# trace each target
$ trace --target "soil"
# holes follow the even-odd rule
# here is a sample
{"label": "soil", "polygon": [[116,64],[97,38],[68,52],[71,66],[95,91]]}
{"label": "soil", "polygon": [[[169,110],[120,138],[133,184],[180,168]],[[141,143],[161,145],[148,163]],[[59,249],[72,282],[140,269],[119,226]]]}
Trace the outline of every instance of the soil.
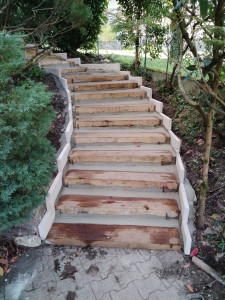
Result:
{"label": "soil", "polygon": [[[224,162],[225,158],[225,148],[220,146],[223,144],[219,139],[216,134],[212,145],[212,154],[210,162],[209,177],[209,187],[207,195],[206,206],[205,226],[203,230],[196,230],[194,238],[195,244],[199,251],[197,256],[217,271],[224,275],[225,273],[225,239],[223,240],[225,236],[225,186],[224,182],[225,176],[225,166]],[[204,145],[203,135],[201,132],[198,139],[196,139],[194,143],[190,143],[188,136],[180,135],[179,131],[173,128],[173,130],[177,136],[181,138],[182,142],[181,153],[182,159],[186,167],[187,172],[187,176],[192,185],[195,190],[197,197],[200,183],[201,183],[201,164]],[[176,118],[176,108],[171,105],[171,100],[161,93],[155,82],[143,81],[143,84],[148,87],[152,88],[154,98],[164,103],[163,113],[165,114],[173,120]],[[222,177],[223,181],[220,180]]]}
{"label": "soil", "polygon": [[57,87],[54,79],[53,76],[49,75],[45,75],[43,82],[47,87],[47,91],[49,91],[53,93],[53,98],[51,102],[51,104],[54,108],[56,112],[56,117],[52,124],[52,126],[48,133],[46,137],[50,141],[52,146],[57,150],[60,148],[60,139],[62,135],[63,129],[65,122],[65,117],[63,113],[63,112],[65,108],[65,103],[64,105],[65,100],[64,98]]}

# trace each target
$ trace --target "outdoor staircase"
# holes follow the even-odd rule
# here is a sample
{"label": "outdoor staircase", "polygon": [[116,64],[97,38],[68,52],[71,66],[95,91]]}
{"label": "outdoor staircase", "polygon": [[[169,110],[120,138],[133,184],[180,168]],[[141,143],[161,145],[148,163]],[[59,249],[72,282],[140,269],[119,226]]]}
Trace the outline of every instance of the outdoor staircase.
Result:
{"label": "outdoor staircase", "polygon": [[[179,215],[179,196],[178,192],[179,184],[177,169],[175,163],[175,152],[170,143],[170,136],[167,129],[163,126],[162,117],[155,109],[154,103],[150,102],[145,90],[141,89],[136,81],[128,79],[128,76],[118,72],[105,72],[100,69],[90,69],[80,66],[69,66],[59,63],[63,77],[67,79],[73,101],[74,121],[74,147],[69,156],[69,163],[64,175],[64,185],[56,206],[57,214],[54,223],[47,236],[47,240],[58,245],[93,246],[131,248],[181,250]],[[47,58],[47,62],[56,65],[54,59]]]}

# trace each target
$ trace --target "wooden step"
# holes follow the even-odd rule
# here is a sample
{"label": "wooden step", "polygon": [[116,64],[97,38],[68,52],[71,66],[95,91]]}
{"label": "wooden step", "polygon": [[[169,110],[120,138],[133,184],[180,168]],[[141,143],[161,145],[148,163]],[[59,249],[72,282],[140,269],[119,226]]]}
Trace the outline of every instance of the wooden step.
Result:
{"label": "wooden step", "polygon": [[128,112],[151,112],[155,111],[155,109],[154,105],[150,103],[148,104],[143,104],[139,103],[141,104],[133,104],[107,105],[93,105],[75,106],[75,110],[76,114],[85,114],[108,113]]}
{"label": "wooden step", "polygon": [[79,83],[73,84],[69,86],[70,90],[74,92],[81,91],[98,90],[117,89],[129,89],[138,88],[138,83],[133,81],[129,81],[127,80],[125,81],[116,81],[110,82],[92,83]]}
{"label": "wooden step", "polygon": [[61,69],[61,74],[66,75],[66,74],[70,74],[82,72],[86,72],[87,68],[83,67],[76,67],[72,68],[72,67],[70,68],[65,68]]}
{"label": "wooden step", "polygon": [[157,188],[159,189],[177,191],[178,187],[178,182],[176,177],[173,173],[155,172],[137,172],[115,171],[91,170],[85,170],[73,169],[68,171],[64,177],[64,181],[65,185],[74,184],[88,184],[98,186],[123,186],[135,188],[136,187]]}
{"label": "wooden step", "polygon": [[178,228],[153,227],[147,226],[123,225],[113,225],[91,224],[72,224],[54,223],[46,239],[57,245],[86,246],[125,248],[172,250],[180,250],[181,246]]}
{"label": "wooden step", "polygon": [[78,150],[74,149],[70,156],[70,163],[87,162],[150,162],[166,164],[173,163],[174,159],[172,153],[166,150],[156,151],[129,150],[122,151],[124,150],[111,150],[107,151],[97,150]]}
{"label": "wooden step", "polygon": [[57,60],[59,59],[55,60],[51,59],[49,60],[44,60],[40,61],[41,66],[47,66],[56,65],[60,65],[69,64],[69,62],[65,60]]}
{"label": "wooden step", "polygon": [[80,75],[67,75],[65,74],[64,76],[69,84],[73,83],[84,82],[100,82],[111,81],[128,80],[128,75],[110,74],[100,74],[96,73],[98,74]]}
{"label": "wooden step", "polygon": [[146,98],[147,94],[144,90],[138,89],[127,89],[125,90],[105,91],[100,91],[78,92],[71,94],[71,99],[74,100],[89,100],[94,99],[92,100],[102,99],[117,98],[132,97],[136,97],[141,99]]}
{"label": "wooden step", "polygon": [[54,60],[62,60],[64,59],[60,56],[56,55],[48,55],[44,57],[44,59],[49,60],[53,59]]}
{"label": "wooden step", "polygon": [[133,116],[129,117],[121,116],[111,117],[113,116],[107,117],[91,117],[87,118],[81,117],[76,117],[76,126],[77,128],[86,127],[101,127],[122,126],[129,126],[127,127],[136,126],[160,126],[162,120],[157,117],[145,116]]}
{"label": "wooden step", "polygon": [[161,143],[165,143],[169,142],[169,137],[165,134],[161,132],[107,132],[92,131],[88,132],[75,132],[74,137],[75,137],[75,141],[77,144],[86,143],[156,143],[160,144]]}
{"label": "wooden step", "polygon": [[179,209],[176,200],[172,199],[156,198],[126,197],[99,196],[87,195],[65,195],[60,197],[59,201],[56,207],[62,213],[79,213],[117,215],[154,215],[167,217],[172,218],[177,218],[179,213]]}

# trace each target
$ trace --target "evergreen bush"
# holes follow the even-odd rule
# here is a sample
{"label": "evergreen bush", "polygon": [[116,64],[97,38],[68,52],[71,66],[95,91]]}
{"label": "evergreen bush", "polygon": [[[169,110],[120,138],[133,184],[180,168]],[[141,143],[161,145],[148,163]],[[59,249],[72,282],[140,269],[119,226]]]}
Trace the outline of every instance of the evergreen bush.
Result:
{"label": "evergreen bush", "polygon": [[41,83],[36,83],[25,77],[21,70],[25,65],[25,56],[23,50],[23,39],[18,35],[11,35],[4,32],[0,32],[0,220],[0,230],[8,228],[12,226],[28,220],[32,214],[33,210],[43,202],[46,194],[46,188],[51,178],[52,171],[54,167],[54,150],[45,136],[50,128],[55,115],[53,108],[50,104],[52,96],[52,94],[46,91],[46,87]]}

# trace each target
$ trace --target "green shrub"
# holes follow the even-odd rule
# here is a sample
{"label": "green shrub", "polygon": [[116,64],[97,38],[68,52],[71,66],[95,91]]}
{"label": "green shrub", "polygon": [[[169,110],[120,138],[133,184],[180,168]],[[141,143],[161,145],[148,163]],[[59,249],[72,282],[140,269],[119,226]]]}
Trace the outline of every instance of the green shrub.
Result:
{"label": "green shrub", "polygon": [[55,114],[52,106],[50,105],[52,94],[46,91],[46,87],[41,83],[36,83],[28,79],[10,77],[14,72],[18,74],[25,65],[24,54],[22,50],[23,42],[21,38],[17,35],[8,35],[4,33],[0,33],[0,88],[0,162],[0,217],[1,221],[0,226],[1,230],[28,220],[34,209],[42,203],[46,194],[46,188],[51,178],[52,171],[54,167],[54,151],[49,142],[45,137],[51,125]]}

